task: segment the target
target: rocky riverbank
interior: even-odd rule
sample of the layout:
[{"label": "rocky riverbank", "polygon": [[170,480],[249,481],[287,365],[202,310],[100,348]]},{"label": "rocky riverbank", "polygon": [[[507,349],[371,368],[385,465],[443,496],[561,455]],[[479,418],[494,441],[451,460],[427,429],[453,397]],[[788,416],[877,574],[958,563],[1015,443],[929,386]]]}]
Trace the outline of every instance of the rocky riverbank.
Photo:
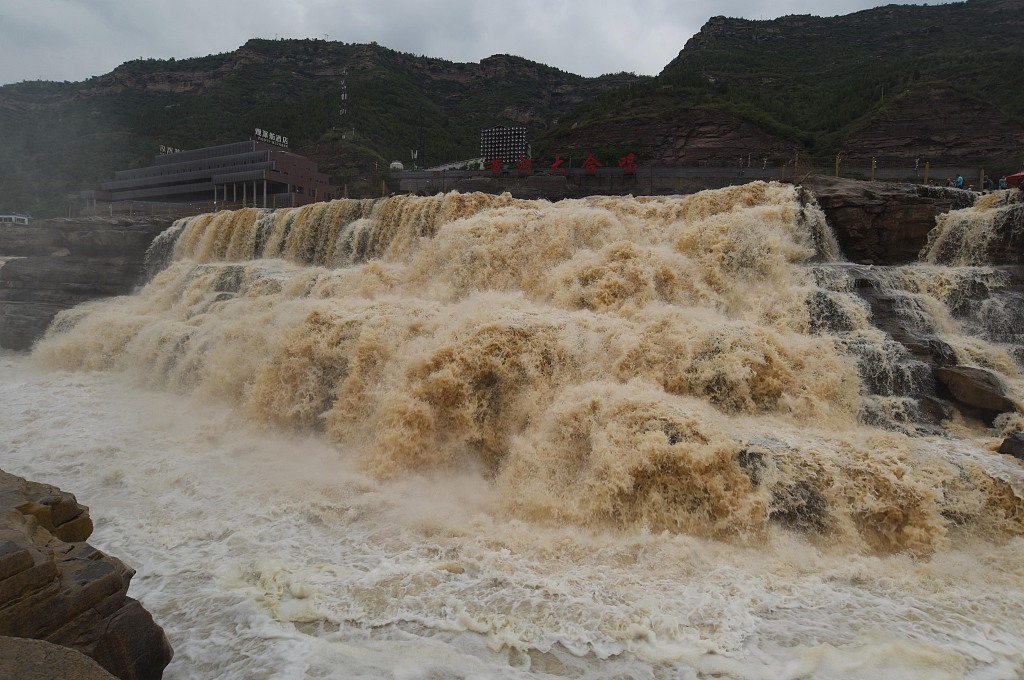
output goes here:
[{"label": "rocky riverbank", "polygon": [[[92,658],[99,666],[121,680],[159,680],[173,653],[161,627],[138,602],[126,595],[134,571],[117,559],[100,552],[85,542],[93,530],[88,509],[78,503],[75,497],[52,486],[31,482],[0,470],[0,636],[35,639],[66,647]],[[22,668],[18,677],[64,677],[59,669],[67,657],[0,638],[0,648],[36,660],[31,668]],[[39,663],[53,663],[50,669],[35,667]]]},{"label": "rocky riverbank", "polygon": [[35,221],[26,226],[6,225],[0,227],[0,347],[19,350],[28,349],[42,334],[57,313],[91,299],[127,294],[138,284],[142,271],[145,252],[152,240],[173,222],[167,218],[113,219],[60,219]]}]

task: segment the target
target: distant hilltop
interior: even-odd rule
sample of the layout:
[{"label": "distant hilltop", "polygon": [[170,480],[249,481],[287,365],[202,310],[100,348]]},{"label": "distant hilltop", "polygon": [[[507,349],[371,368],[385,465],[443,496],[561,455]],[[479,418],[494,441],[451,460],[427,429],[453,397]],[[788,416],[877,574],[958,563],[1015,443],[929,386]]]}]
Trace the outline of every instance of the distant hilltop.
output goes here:
[{"label": "distant hilltop", "polygon": [[654,80],[634,87],[616,100],[605,96],[565,117],[546,136],[559,146],[592,147],[599,142],[632,137],[638,154],[652,162],[667,165],[697,165],[732,160],[749,153],[762,158],[780,154],[836,158],[859,164],[876,160],[974,166],[987,165],[992,173],[1021,169],[1024,156],[1024,18],[1020,3],[1009,0],[972,0],[935,6],[891,5],[839,17],[789,16],[765,22],[714,16]]},{"label": "distant hilltop", "polygon": [[787,16],[770,22],[712,17],[656,78],[620,73],[588,79],[514,55],[498,55],[470,64],[398,52],[376,44],[363,45],[315,40],[251,40],[233,52],[180,60],[134,60],[107,74],[76,83],[28,82],[0,87],[0,122],[6,138],[0,149],[0,211],[45,216],[69,214],[71,193],[96,187],[119,170],[147,165],[159,146],[191,149],[245,140],[259,127],[287,137],[293,150],[314,160],[337,186],[361,176],[376,184],[396,159],[408,168],[437,166],[480,155],[480,130],[497,125],[526,126],[535,159],[594,157],[607,167],[629,152],[643,168],[784,162],[796,156],[827,168],[833,161],[868,165],[872,160],[984,168],[995,176],[1021,169],[1024,157],[1024,21],[1017,1],[970,0],[937,6],[886,6],[841,17]]}]

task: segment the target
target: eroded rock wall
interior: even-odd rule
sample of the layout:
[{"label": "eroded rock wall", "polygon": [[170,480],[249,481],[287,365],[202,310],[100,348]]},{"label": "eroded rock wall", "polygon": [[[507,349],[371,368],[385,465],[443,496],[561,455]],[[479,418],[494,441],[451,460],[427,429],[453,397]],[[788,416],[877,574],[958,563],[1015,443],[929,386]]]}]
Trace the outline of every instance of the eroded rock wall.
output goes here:
[{"label": "eroded rock wall", "polygon": [[172,224],[171,218],[142,218],[137,220],[119,219],[64,219],[35,221],[26,226],[6,225],[0,227],[0,347],[19,350],[29,349],[42,334],[58,312],[91,299],[129,293],[139,282],[146,250],[155,236]]},{"label": "eroded rock wall", "polygon": [[116,558],[108,556],[84,542],[93,528],[87,509],[71,495],[52,486],[31,482],[0,470],[0,636],[36,639],[67,647],[87,655],[120,680],[159,680],[173,653],[162,629],[138,602],[126,595],[134,571]]},{"label": "eroded rock wall", "polygon": [[880,265],[899,265],[917,261],[922,248],[927,244],[929,232],[936,226],[936,218],[944,212],[973,206],[977,195],[968,191],[916,185],[864,181],[818,176],[801,178],[801,184],[812,192],[824,212],[846,258],[853,263]]}]

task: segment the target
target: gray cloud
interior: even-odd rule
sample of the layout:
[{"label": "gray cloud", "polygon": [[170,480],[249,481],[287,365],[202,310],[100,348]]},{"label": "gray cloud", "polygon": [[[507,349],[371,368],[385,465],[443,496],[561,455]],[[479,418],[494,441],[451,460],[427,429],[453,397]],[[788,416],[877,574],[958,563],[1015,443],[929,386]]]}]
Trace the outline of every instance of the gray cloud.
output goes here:
[{"label": "gray cloud", "polygon": [[493,54],[510,53],[586,76],[623,71],[654,75],[680,51],[685,43],[712,15],[767,19],[789,14],[840,15],[887,3],[882,0],[831,0],[825,8],[820,0],[720,0],[714,3],[671,0],[524,0],[512,4],[479,0],[221,0],[31,0],[13,0],[0,7],[0,41],[4,46],[4,58],[0,62],[0,84],[29,80],[78,80],[106,73],[125,61],[140,58],[184,58],[231,51],[252,37],[316,38],[353,43],[374,42],[400,51],[472,63]]}]

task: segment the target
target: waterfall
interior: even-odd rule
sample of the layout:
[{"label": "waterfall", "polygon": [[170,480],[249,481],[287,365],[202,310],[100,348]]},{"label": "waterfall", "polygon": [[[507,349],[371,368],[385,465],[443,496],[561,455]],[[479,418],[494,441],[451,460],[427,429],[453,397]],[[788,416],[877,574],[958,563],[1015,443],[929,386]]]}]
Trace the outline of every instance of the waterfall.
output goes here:
[{"label": "waterfall", "polygon": [[651,529],[749,541],[779,528],[798,529],[814,541],[842,542],[865,549],[926,554],[946,546],[950,533],[965,523],[987,533],[1022,533],[1021,480],[988,471],[963,455],[915,442],[917,437],[949,434],[964,423],[938,398],[931,368],[939,359],[998,371],[1020,401],[1020,298],[1006,273],[990,267],[952,268],[934,264],[882,269],[844,263],[823,215],[809,195],[788,185],[760,182],[683,197],[597,197],[553,203],[479,194],[338,201],[273,212],[251,209],[198,216],[177,223],[154,244],[152,261],[168,263],[137,296],[86,305],[61,315],[35,353],[53,367],[125,371],[142,383],[231,403],[257,423],[289,431],[317,433],[358,456],[361,467],[381,480],[472,468],[490,479],[503,513],[532,521]]},{"label": "waterfall", "polygon": [[[928,243],[922,253],[922,260],[930,263],[954,266],[965,266],[1007,263],[1004,253],[1021,251],[1020,245],[1024,240],[1024,195],[1019,190],[996,192],[982,196],[973,207],[952,211],[939,217],[937,226],[929,235]],[[1013,263],[1022,264],[1018,259],[1014,258]]]},{"label": "waterfall", "polygon": [[[9,471],[74,491],[98,521],[91,543],[137,569],[131,592],[165,629],[175,649],[167,680],[243,677],[548,677],[913,678],[1017,678],[1024,648],[1024,474],[1019,459],[996,452],[1005,437],[1022,431],[1022,272],[1015,255],[1013,198],[985,198],[940,220],[931,242],[944,255],[899,268],[846,263],[814,198],[797,187],[761,182],[683,197],[596,197],[552,203],[473,193],[324,203],[295,209],[224,212],[179,220],[149,252],[149,281],[134,295],[95,301],[59,314],[30,357],[0,352],[0,445]],[[950,375],[982,376],[1005,392],[994,413],[955,394]]]}]

